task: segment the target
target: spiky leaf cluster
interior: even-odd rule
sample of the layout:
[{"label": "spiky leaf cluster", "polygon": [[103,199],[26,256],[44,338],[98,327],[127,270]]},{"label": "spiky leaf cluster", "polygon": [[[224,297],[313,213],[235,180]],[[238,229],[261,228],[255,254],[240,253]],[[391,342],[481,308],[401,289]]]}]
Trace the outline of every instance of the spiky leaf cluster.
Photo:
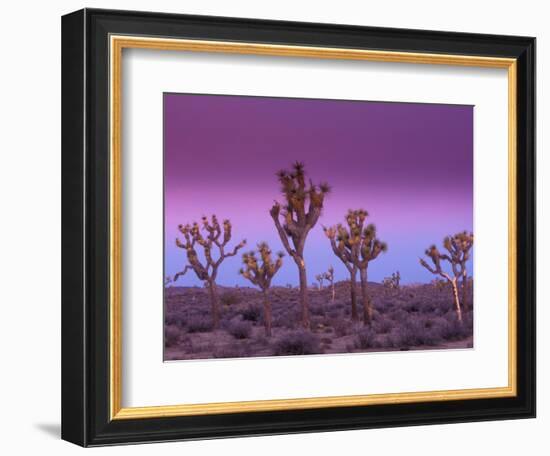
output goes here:
[{"label": "spiky leaf cluster", "polygon": [[324,228],[324,232],[331,242],[332,247],[334,252],[346,265],[350,264],[354,265],[360,269],[365,269],[369,262],[377,258],[381,252],[387,252],[387,244],[378,239],[375,224],[369,224],[365,226],[365,222],[368,215],[367,211],[363,209],[349,210],[346,216],[346,226],[339,224],[334,227]]},{"label": "spiky leaf cluster", "polygon": [[331,265],[327,270],[328,271],[323,274],[323,278],[327,280],[328,282],[332,284],[334,281],[334,269]]},{"label": "spiky leaf cluster", "polygon": [[448,252],[445,258],[454,263],[464,265],[470,258],[471,250],[473,246],[474,237],[472,232],[463,231],[452,236],[448,236],[444,238],[443,245]]},{"label": "spiky leaf cluster", "polygon": [[[310,178],[307,183],[304,164],[296,161],[290,171],[282,170],[277,173],[277,177],[281,186],[281,191],[286,204],[275,203],[270,212],[283,243],[290,255],[299,257],[303,255],[304,244],[308,233],[317,222],[321,214],[326,194],[330,192],[330,186],[326,183],[314,184]],[[292,239],[294,249],[289,245],[288,238]]]},{"label": "spiky leaf cluster", "polygon": [[272,252],[267,243],[263,242],[257,245],[257,251],[253,250],[242,255],[243,266],[238,273],[263,290],[266,290],[270,287],[272,278],[282,266],[284,254],[283,252],[278,252],[274,261],[272,257]]},{"label": "spiky leaf cluster", "polygon": [[452,269],[454,276],[457,277],[464,273],[466,264],[470,257],[474,239],[473,234],[465,231],[453,235],[444,237],[443,245],[447,253],[441,253],[435,245],[430,246],[424,253],[431,259],[432,265],[428,264],[424,259],[420,258],[420,264],[432,273],[446,277],[442,265],[442,261],[448,262]]}]

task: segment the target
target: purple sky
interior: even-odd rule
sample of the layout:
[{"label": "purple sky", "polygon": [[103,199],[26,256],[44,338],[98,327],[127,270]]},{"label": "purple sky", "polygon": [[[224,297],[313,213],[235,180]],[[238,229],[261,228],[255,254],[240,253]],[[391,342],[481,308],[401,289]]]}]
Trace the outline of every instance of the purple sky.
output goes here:
[{"label": "purple sky", "polygon": [[[202,215],[217,214],[219,219],[229,218],[234,226],[231,246],[246,237],[249,250],[260,241],[268,241],[274,251],[283,249],[268,211],[276,199],[281,200],[275,172],[299,160],[305,162],[307,174],[316,182],[327,181],[332,187],[319,222],[308,237],[305,254],[310,283],[314,281],[314,275],[325,271],[331,265],[335,266],[337,281],[347,277],[344,267],[333,254],[320,226],[340,223],[349,208],[365,208],[370,214],[369,221],[377,225],[379,238],[387,242],[390,250],[369,265],[369,280],[378,281],[398,269],[404,283],[429,281],[434,277],[419,265],[418,258],[431,243],[440,244],[445,235],[473,228],[473,106],[228,96],[164,94],[165,169],[165,266],[167,276],[180,271],[186,263],[185,252],[174,245],[178,234],[177,225],[199,220]],[[225,261],[220,268],[218,283],[225,285],[250,285],[237,274],[242,260],[239,255]],[[297,268],[289,256],[273,282],[278,285],[297,284]],[[188,273],[176,283],[183,286],[202,284],[193,273]]]}]

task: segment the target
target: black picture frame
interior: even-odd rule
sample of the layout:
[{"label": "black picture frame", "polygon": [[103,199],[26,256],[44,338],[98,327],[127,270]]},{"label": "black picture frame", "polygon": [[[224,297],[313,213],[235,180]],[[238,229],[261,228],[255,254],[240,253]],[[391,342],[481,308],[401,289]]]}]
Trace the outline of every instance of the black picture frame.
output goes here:
[{"label": "black picture frame", "polygon": [[[535,38],[526,37],[487,35],[229,18],[91,9],[85,9],[64,16],[62,22],[62,438],[84,447],[129,443],[405,426],[535,417],[535,53]],[[110,420],[109,281],[109,59],[108,37],[113,34],[164,37],[392,51],[517,58],[517,393],[515,397],[476,399],[226,414],[117,420]]]}]

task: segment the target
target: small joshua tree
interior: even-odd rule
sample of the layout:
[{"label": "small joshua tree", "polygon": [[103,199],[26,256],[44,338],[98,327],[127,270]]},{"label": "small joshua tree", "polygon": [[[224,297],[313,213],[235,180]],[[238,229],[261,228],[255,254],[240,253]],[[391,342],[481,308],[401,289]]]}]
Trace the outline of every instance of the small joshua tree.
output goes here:
[{"label": "small joshua tree", "polygon": [[242,258],[244,267],[239,270],[240,274],[262,290],[264,301],[264,323],[266,336],[270,337],[272,333],[272,319],[271,304],[269,299],[268,292],[273,277],[281,267],[283,263],[284,252],[277,252],[277,258],[274,262],[271,255],[272,253],[267,243],[263,242],[257,245],[259,259],[256,255],[255,251],[244,253]]},{"label": "small joshua tree", "polygon": [[400,275],[399,271],[394,272],[390,277],[385,277],[382,282],[384,286],[387,290],[399,290],[400,286]]},{"label": "small joshua tree", "polygon": [[465,310],[469,309],[468,301],[469,283],[467,272],[467,262],[471,256],[471,250],[473,246],[474,237],[472,232],[463,231],[452,236],[447,236],[444,240],[444,247],[449,253],[450,260],[458,265],[459,272],[461,280],[461,302],[464,309]]},{"label": "small joshua tree", "polygon": [[[186,251],[188,263],[183,270],[174,276],[174,282],[189,270],[193,270],[198,278],[204,282],[205,286],[209,291],[211,303],[213,328],[218,329],[220,320],[219,301],[216,280],[219,267],[226,258],[234,256],[246,243],[245,239],[234,247],[232,251],[226,252],[226,248],[231,239],[232,233],[232,226],[230,220],[224,220],[221,226],[216,216],[212,214],[211,221],[204,215],[201,222],[206,235],[202,236],[200,224],[196,222],[192,224],[181,225],[177,227],[184,237],[183,241],[176,237],[176,245]],[[205,263],[201,262],[195,248],[198,244],[204,251]],[[218,258],[214,259],[212,250],[217,250]]]},{"label": "small joshua tree", "polygon": [[370,325],[373,315],[372,303],[368,291],[368,278],[367,274],[369,263],[378,257],[380,253],[387,251],[387,244],[377,239],[376,227],[372,224],[364,226],[368,214],[365,209],[350,210],[346,216],[347,228],[340,224],[335,227],[325,228],[325,233],[329,239],[334,252],[342,261],[350,273],[352,293],[352,318],[357,319],[354,303],[353,295],[355,287],[355,277],[358,269],[360,274],[363,309],[363,320],[365,325]]},{"label": "small joshua tree", "polygon": [[393,272],[391,277],[395,289],[399,289],[400,287],[400,280],[401,278],[399,270],[394,273]]},{"label": "small joshua tree", "polygon": [[[465,248],[465,243],[470,241],[462,236],[466,234],[473,244],[473,235],[469,235],[465,232],[452,236],[448,236],[444,238],[443,245],[448,253],[441,253],[435,245],[430,246],[424,253],[430,258],[433,266],[429,264],[424,259],[420,258],[420,264],[430,272],[435,275],[439,275],[445,279],[451,284],[453,295],[456,313],[458,321],[462,322],[462,308],[459,297],[458,288],[458,280],[466,274],[466,262],[469,257],[470,245],[468,249]],[[451,272],[444,272],[442,262],[448,262],[451,268]]]},{"label": "small joshua tree", "polygon": [[334,269],[331,265],[328,270],[323,275],[330,285],[331,289],[331,302],[334,302],[335,298],[335,294],[334,275]]},{"label": "small joshua tree", "polygon": [[165,275],[164,282],[164,286],[167,287],[171,282],[172,284],[172,279],[168,274],[166,277]]},{"label": "small joshua tree", "polygon": [[311,180],[306,184],[306,177],[303,163],[296,162],[290,171],[285,170],[279,171],[277,175],[285,202],[284,206],[277,202],[271,207],[270,213],[280,238],[285,249],[297,265],[299,274],[302,327],[309,329],[310,325],[307,289],[307,276],[304,255],[305,244],[308,234],[317,222],[323,209],[324,199],[330,188],[326,182],[316,186]]},{"label": "small joshua tree", "polygon": [[325,278],[324,274],[317,274],[315,277],[315,278],[318,282],[318,287],[319,291],[322,291],[323,287],[323,282]]}]

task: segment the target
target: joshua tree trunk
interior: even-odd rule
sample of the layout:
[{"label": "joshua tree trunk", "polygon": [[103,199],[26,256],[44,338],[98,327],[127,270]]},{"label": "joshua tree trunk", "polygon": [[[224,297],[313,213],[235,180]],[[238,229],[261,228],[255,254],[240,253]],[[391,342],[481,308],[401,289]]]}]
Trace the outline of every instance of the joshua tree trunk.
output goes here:
[{"label": "joshua tree trunk", "polygon": [[450,281],[452,286],[454,299],[455,308],[457,316],[458,321],[462,323],[462,312],[458,293],[458,289],[457,278],[455,278]]},{"label": "joshua tree trunk", "polygon": [[300,291],[301,312],[302,320],[302,326],[306,329],[310,329],[309,310],[308,304],[307,285],[307,278],[306,269],[304,261],[301,259],[297,263],[299,271]]},{"label": "joshua tree trunk", "polygon": [[470,306],[468,294],[469,291],[468,286],[468,279],[466,274],[463,274],[461,284],[461,292],[462,294],[461,299],[463,308],[465,311],[470,310]]},{"label": "joshua tree trunk", "polygon": [[208,286],[211,303],[212,313],[212,322],[214,330],[219,328],[220,315],[219,314],[219,302],[217,286],[214,280],[210,280],[208,283]]},{"label": "joshua tree trunk", "polygon": [[372,319],[372,308],[370,299],[368,295],[367,274],[366,268],[360,270],[361,290],[362,294],[363,310],[364,315],[363,318],[365,326],[370,326]]},{"label": "joshua tree trunk", "polygon": [[353,271],[350,276],[351,298],[351,317],[353,321],[358,321],[357,302],[357,294],[356,289],[357,291],[356,276],[356,270],[353,270]]},{"label": "joshua tree trunk", "polygon": [[264,322],[265,332],[267,337],[271,337],[272,333],[272,321],[271,302],[270,302],[267,289],[262,290],[264,302]]}]

